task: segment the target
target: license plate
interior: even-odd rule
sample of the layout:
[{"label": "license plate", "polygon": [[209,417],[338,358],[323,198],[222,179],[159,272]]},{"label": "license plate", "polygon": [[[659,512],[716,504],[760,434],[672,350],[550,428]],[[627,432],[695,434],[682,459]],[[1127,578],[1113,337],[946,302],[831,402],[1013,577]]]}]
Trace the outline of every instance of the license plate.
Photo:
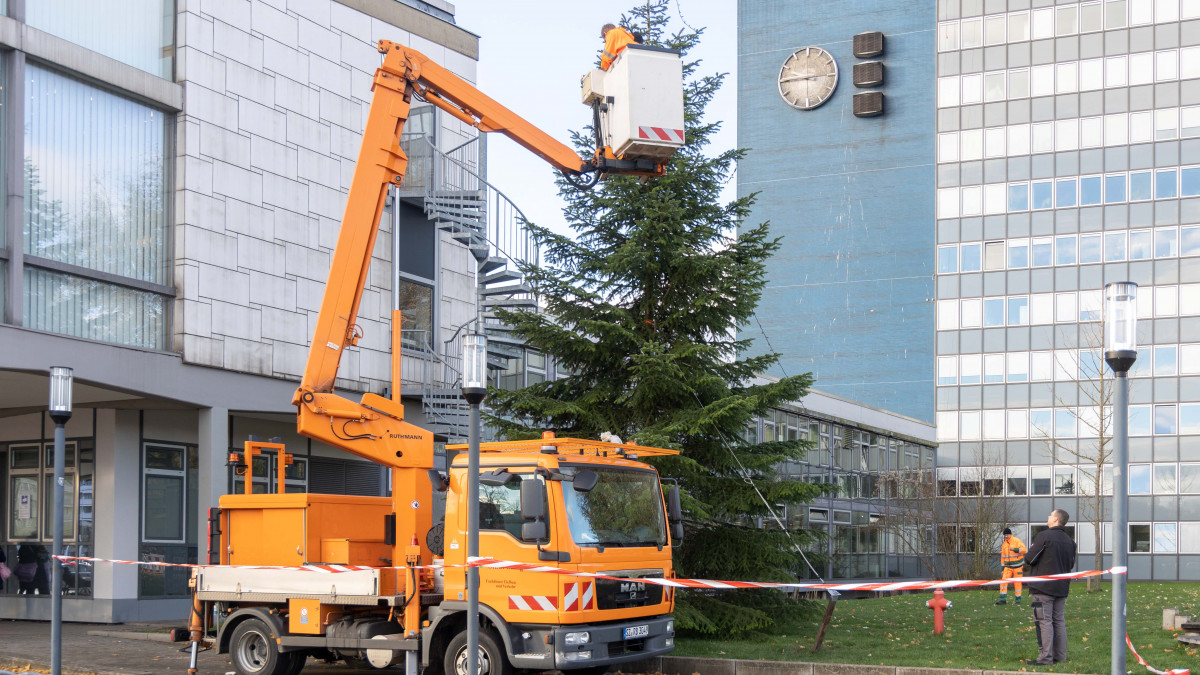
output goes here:
[{"label": "license plate", "polygon": [[623,638],[626,639],[648,636],[648,625],[642,625],[638,626],[633,626],[625,628],[623,632]]}]

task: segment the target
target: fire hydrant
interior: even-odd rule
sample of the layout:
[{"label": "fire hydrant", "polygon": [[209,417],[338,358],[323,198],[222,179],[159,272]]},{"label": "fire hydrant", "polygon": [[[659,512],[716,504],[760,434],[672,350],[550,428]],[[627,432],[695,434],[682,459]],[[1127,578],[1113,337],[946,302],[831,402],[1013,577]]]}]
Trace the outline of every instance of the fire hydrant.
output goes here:
[{"label": "fire hydrant", "polygon": [[934,634],[938,635],[943,634],[945,629],[944,620],[944,611],[952,607],[952,602],[945,599],[944,592],[940,588],[934,591],[934,599],[927,601],[926,606],[934,610]]}]

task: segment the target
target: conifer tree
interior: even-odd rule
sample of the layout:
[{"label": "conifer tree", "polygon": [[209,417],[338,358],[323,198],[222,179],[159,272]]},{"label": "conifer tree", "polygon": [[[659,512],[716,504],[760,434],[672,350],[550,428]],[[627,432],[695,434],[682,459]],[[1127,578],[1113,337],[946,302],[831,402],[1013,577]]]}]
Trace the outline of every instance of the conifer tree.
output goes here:
[{"label": "conifer tree", "polygon": [[[699,74],[700,64],[686,55],[701,39],[702,30],[667,33],[668,0],[652,0],[621,17],[621,24],[641,33],[646,43],[680,50],[684,56],[685,145],[671,158],[665,176],[646,180],[625,176],[610,177],[588,191],[563,178],[559,183],[565,214],[576,235],[574,239],[528,224],[544,253],[545,264],[523,270],[542,301],[544,314],[521,310],[498,313],[529,346],[551,356],[570,375],[513,391],[491,391],[492,422],[509,438],[532,438],[546,428],[565,436],[596,438],[605,430],[640,444],[679,449],[681,456],[649,459],[665,477],[679,480],[687,519],[684,544],[674,552],[679,576],[744,580],[793,580],[808,569],[793,543],[803,541],[804,533],[755,528],[755,518],[770,515],[768,504],[808,502],[821,492],[819,486],[781,478],[776,469],[784,460],[801,458],[807,442],[747,440],[747,425],[776,406],[802,398],[813,380],[806,373],[775,381],[755,378],[778,361],[775,353],[741,358],[752,342],[736,335],[751,320],[765,282],[765,262],[779,245],[766,224],[744,225],[755,197],[747,196],[722,204],[721,191],[745,151],[734,149],[710,155],[706,150],[720,123],[704,120],[705,109],[723,82],[724,74]],[[769,626],[778,595],[737,591],[724,595],[679,594],[676,613],[677,626],[687,631],[727,634]],[[575,133],[576,144],[584,151],[593,146],[591,129]]]}]

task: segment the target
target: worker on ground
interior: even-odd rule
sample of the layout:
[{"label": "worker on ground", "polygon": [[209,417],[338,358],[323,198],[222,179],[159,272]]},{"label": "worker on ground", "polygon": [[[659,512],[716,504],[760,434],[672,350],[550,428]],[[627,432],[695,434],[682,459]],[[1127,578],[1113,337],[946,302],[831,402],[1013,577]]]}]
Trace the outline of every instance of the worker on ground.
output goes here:
[{"label": "worker on ground", "polygon": [[[1011,528],[1004,528],[1003,533],[1003,539],[1001,549],[1002,579],[1019,578],[1022,574],[1026,546],[1020,539],[1012,534]],[[1007,605],[1007,583],[1001,583],[1000,588],[1000,596],[995,605]],[[1020,606],[1022,595],[1022,585],[1021,581],[1015,581],[1015,604]]]},{"label": "worker on ground", "polygon": [[[1039,654],[1037,659],[1025,660],[1028,665],[1048,665],[1067,661],[1067,637],[1065,619],[1065,603],[1069,592],[1070,580],[1062,580],[1030,582],[1031,602],[1038,641]],[[1047,519],[1047,529],[1039,533],[1025,554],[1025,562],[1031,567],[1031,576],[1046,576],[1070,572],[1076,563],[1076,545],[1064,528],[1070,517],[1065,510],[1055,509]]]},{"label": "worker on ground", "polygon": [[601,30],[601,38],[605,41],[601,57],[601,69],[608,70],[618,54],[630,44],[639,42],[632,32],[625,28],[611,23],[605,23]]}]

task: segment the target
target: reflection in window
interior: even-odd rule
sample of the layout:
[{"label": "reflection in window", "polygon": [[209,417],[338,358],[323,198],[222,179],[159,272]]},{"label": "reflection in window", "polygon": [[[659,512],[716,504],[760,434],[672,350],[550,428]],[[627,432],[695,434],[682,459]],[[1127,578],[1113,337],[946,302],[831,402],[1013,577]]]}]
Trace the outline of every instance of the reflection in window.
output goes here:
[{"label": "reflection in window", "polygon": [[1131,436],[1147,436],[1151,434],[1151,421],[1150,406],[1136,405],[1129,408],[1129,412],[1128,431]]},{"label": "reflection in window", "polygon": [[397,284],[397,304],[403,315],[402,346],[412,349],[428,349],[435,340],[433,333],[433,291],[431,287],[401,278]]},{"label": "reflection in window", "polygon": [[1181,464],[1179,467],[1179,479],[1178,490],[1179,494],[1195,494],[1200,493],[1200,464]]},{"label": "reflection in window", "polygon": [[1072,207],[1076,205],[1076,179],[1059,179],[1056,184],[1056,201],[1055,206],[1060,208],[1065,207]]},{"label": "reflection in window", "polygon": [[1028,190],[1028,185],[1023,183],[1017,184],[1010,184],[1008,190],[1009,211],[1024,211],[1029,209]]},{"label": "reflection in window", "polygon": [[1152,255],[1152,236],[1150,231],[1146,230],[1134,231],[1129,233],[1129,259],[1134,260],[1149,259]]},{"label": "reflection in window", "polygon": [[1051,467],[1045,466],[1036,466],[1030,468],[1031,476],[1031,494],[1036,496],[1047,495],[1051,495]]},{"label": "reflection in window", "polygon": [[1126,200],[1125,186],[1126,176],[1123,174],[1105,176],[1105,203],[1120,203]]},{"label": "reflection in window", "polygon": [[1178,240],[1175,228],[1163,228],[1155,231],[1155,257],[1173,257],[1177,255],[1178,247]]},{"label": "reflection in window", "polygon": [[1154,540],[1153,543],[1153,551],[1156,553],[1174,553],[1178,552],[1178,532],[1176,523],[1155,523],[1153,527]]},{"label": "reflection in window", "polygon": [[1127,255],[1126,246],[1126,233],[1122,232],[1104,234],[1104,260],[1107,262],[1115,262],[1124,261]]},{"label": "reflection in window", "polygon": [[1155,180],[1155,199],[1173,198],[1177,196],[1176,181],[1176,170],[1161,170],[1156,173]]},{"label": "reflection in window", "polygon": [[1079,263],[1084,264],[1100,262],[1102,250],[1101,235],[1080,235],[1079,240]]},{"label": "reflection in window", "polygon": [[1102,195],[1102,179],[1098,176],[1080,178],[1080,204],[1085,206],[1100,204]]},{"label": "reflection in window", "polygon": [[988,298],[984,300],[984,326],[990,327],[1003,326],[1005,322],[1004,319],[1004,298]]},{"label": "reflection in window", "polygon": [[1129,197],[1130,201],[1148,200],[1152,198],[1152,179],[1149,171],[1131,173],[1129,177]]},{"label": "reflection in window", "polygon": [[1154,484],[1154,494],[1176,494],[1176,464],[1155,464],[1153,468]]},{"label": "reflection in window", "polygon": [[[159,111],[32,64],[26,67],[24,200],[26,213],[24,239],[26,296],[25,325],[32,328],[151,349],[167,348],[166,296],[34,267],[38,257],[166,287],[172,283],[167,165],[167,117]],[[63,125],[65,119],[83,120],[80,124]]]},{"label": "reflection in window", "polygon": [[1154,430],[1155,434],[1173,434],[1177,433],[1177,426],[1176,405],[1154,405]]},{"label": "reflection in window", "polygon": [[1053,207],[1053,183],[1049,181],[1042,181],[1032,183],[1032,209],[1048,209]]},{"label": "reflection in window", "polygon": [[119,11],[111,11],[110,6],[102,2],[82,2],[78,0],[35,0],[25,3],[26,21],[28,25],[158,76],[170,79],[172,74],[174,3],[169,0],[122,0]]},{"label": "reflection in window", "polygon": [[1129,465],[1129,475],[1128,492],[1130,495],[1151,494],[1151,467],[1148,465]]},{"label": "reflection in window", "polygon": [[1008,269],[1014,269],[1029,267],[1029,244],[1024,240],[1015,240],[1009,243],[1008,250]]},{"label": "reflection in window", "polygon": [[963,244],[961,247],[961,264],[962,272],[976,272],[982,270],[981,257],[981,245],[977,243],[972,244]]},{"label": "reflection in window", "polygon": [[1181,169],[1180,191],[1182,196],[1191,196],[1200,195],[1200,167],[1191,167]]},{"label": "reflection in window", "polygon": [[957,246],[952,245],[950,246],[942,246],[938,248],[938,273],[941,274],[953,273],[957,272],[958,252]]},{"label": "reflection in window", "polygon": [[1006,480],[1007,494],[1010,496],[1025,496],[1028,492],[1028,484],[1027,471],[1026,467],[1008,467]]}]

